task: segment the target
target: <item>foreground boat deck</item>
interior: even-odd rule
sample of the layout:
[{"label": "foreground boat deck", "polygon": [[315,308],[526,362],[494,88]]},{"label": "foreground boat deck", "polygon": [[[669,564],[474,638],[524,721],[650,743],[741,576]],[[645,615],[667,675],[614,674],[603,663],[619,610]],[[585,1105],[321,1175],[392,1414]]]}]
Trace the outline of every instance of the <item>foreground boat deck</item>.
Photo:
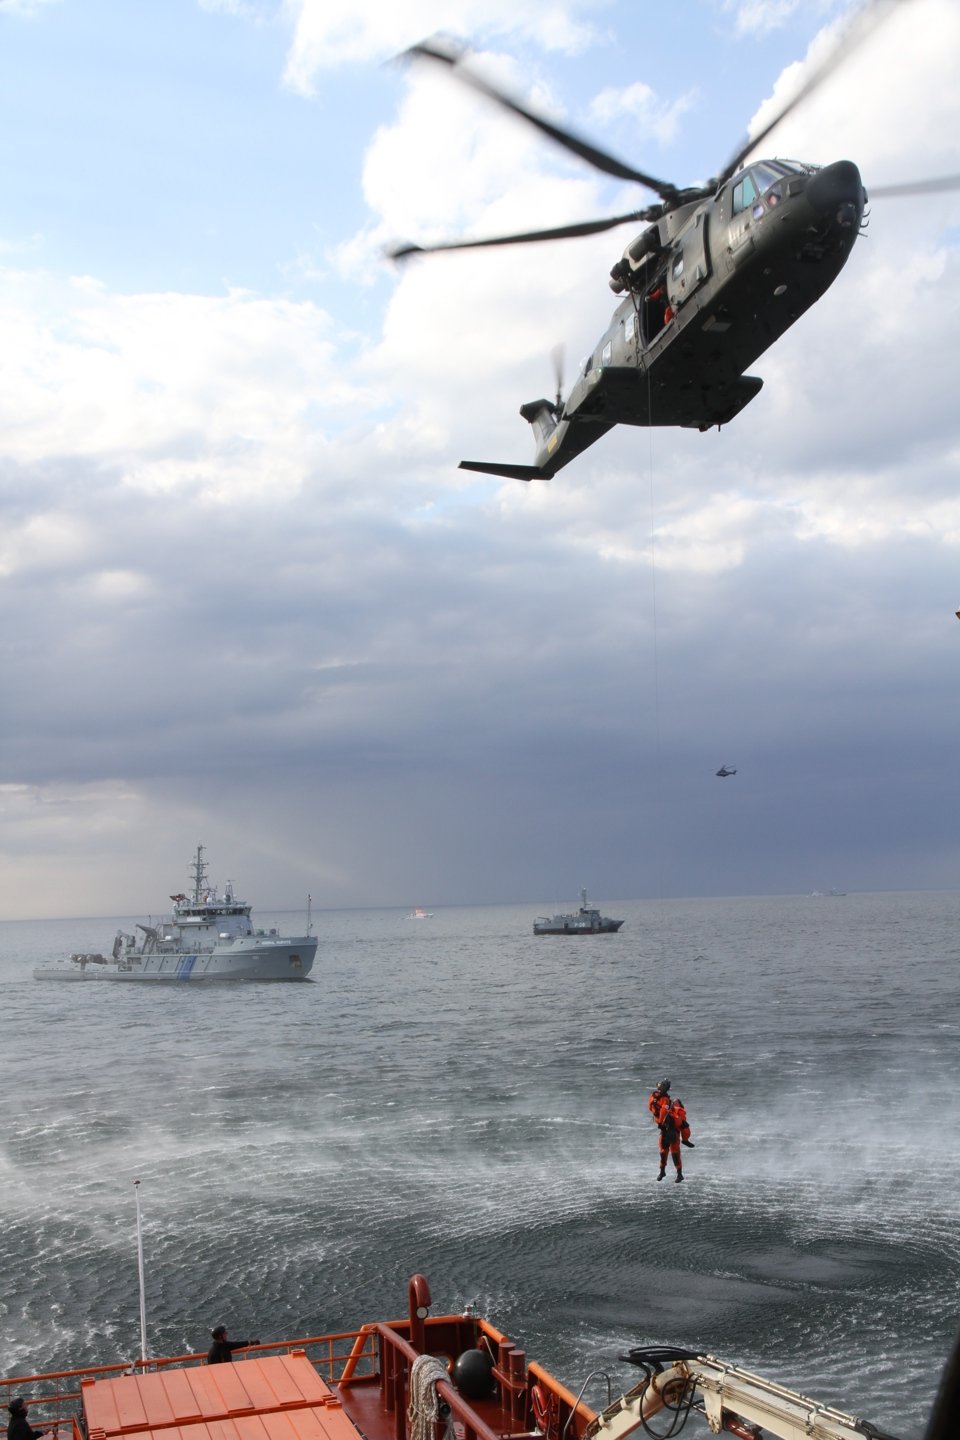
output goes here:
[{"label": "foreground boat deck", "polygon": [[[494,1328],[474,1315],[427,1316],[430,1300],[426,1279],[417,1275],[410,1282],[410,1318],[364,1325],[360,1330],[257,1346],[238,1353],[233,1363],[210,1366],[197,1354],[0,1380],[0,1399],[23,1394],[30,1402],[30,1423],[56,1424],[56,1440],[359,1440],[441,1440],[453,1425],[453,1440],[537,1440],[537,1415],[566,1440],[580,1440],[594,1413]],[[441,1419],[427,1423],[410,1412],[413,1374],[432,1357],[432,1370]],[[476,1374],[478,1356],[484,1393],[472,1395],[462,1366]]]},{"label": "foreground boat deck", "polygon": [[[669,1346],[636,1347],[624,1356],[644,1377],[597,1414],[493,1326],[473,1314],[430,1316],[430,1288],[421,1274],[410,1280],[408,1319],[368,1323],[358,1330],[249,1347],[233,1362],[208,1366],[199,1354],[0,1379],[0,1402],[19,1394],[31,1403],[30,1423],[53,1427],[55,1440],[628,1440],[638,1431],[667,1440],[693,1419],[696,1433],[729,1431],[740,1440],[759,1440],[767,1433],[791,1440],[893,1440],[878,1427],[717,1358]],[[960,1433],[960,1339],[946,1367],[925,1440],[955,1440]]]}]

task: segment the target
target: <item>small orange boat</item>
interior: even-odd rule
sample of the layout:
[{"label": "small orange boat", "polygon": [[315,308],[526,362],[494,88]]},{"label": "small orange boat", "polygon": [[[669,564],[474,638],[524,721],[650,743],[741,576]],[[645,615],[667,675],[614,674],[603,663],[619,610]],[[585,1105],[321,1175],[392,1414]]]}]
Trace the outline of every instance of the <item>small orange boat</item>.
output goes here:
[{"label": "small orange boat", "polygon": [[[766,1432],[790,1440],[895,1440],[876,1427],[713,1357],[665,1346],[635,1349],[620,1358],[640,1367],[644,1379],[616,1400],[608,1391],[607,1407],[597,1414],[577,1396],[486,1320],[472,1313],[432,1315],[429,1283],[416,1273],[408,1284],[408,1314],[406,1319],[366,1323],[359,1330],[249,1346],[238,1352],[239,1362],[208,1365],[202,1353],[0,1379],[0,1399],[29,1398],[32,1420],[52,1430],[58,1440],[620,1440],[635,1431],[660,1437],[676,1436],[691,1419],[697,1434],[729,1432],[743,1440],[760,1440]],[[957,1355],[948,1366],[925,1440],[955,1438]],[[648,1422],[664,1411],[656,1428]]]}]

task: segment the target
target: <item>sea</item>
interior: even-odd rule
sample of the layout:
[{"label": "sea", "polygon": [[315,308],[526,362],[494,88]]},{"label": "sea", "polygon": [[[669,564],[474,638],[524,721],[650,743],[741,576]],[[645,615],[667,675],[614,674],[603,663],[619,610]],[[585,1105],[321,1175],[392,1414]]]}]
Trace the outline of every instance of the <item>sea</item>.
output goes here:
[{"label": "sea", "polygon": [[[621,1355],[642,1343],[675,1343],[750,1368],[910,1440],[920,1440],[960,1318],[960,894],[905,893],[602,902],[626,923],[616,936],[533,937],[537,905],[439,908],[426,920],[392,909],[314,912],[320,950],[309,982],[286,985],[67,985],[33,980],[33,966],[79,950],[108,951],[123,917],[0,924],[3,1125],[0,1134],[0,1373],[8,1376],[136,1357],[140,1346],[136,1197],[140,1197],[148,1352],[159,1355],[205,1349],[217,1322],[242,1339],[305,1336],[405,1315],[408,1276],[426,1274],[437,1313],[476,1307],[596,1409],[637,1378]],[[658,1182],[657,1132],[646,1110],[651,1087],[665,1075],[687,1107],[695,1148],[684,1150],[684,1183]],[[304,916],[263,912],[256,923],[302,934]]]}]

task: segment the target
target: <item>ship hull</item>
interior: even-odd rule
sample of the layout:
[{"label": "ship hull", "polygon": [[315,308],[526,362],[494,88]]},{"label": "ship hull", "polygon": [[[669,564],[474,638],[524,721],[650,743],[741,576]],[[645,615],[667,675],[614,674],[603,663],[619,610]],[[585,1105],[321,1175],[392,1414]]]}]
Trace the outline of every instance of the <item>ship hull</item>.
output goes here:
[{"label": "ship hull", "polygon": [[590,935],[614,933],[618,932],[624,921],[616,920],[605,920],[597,925],[592,925],[572,919],[568,923],[562,924],[538,922],[534,924],[534,935]]},{"label": "ship hull", "polygon": [[82,956],[34,969],[34,978],[64,981],[108,981],[142,983],[167,983],[190,982],[225,983],[241,981],[274,982],[293,982],[307,979],[313,966],[318,942],[314,937],[287,938],[272,944],[259,940],[254,946],[239,941],[210,953],[155,953],[114,962]]}]

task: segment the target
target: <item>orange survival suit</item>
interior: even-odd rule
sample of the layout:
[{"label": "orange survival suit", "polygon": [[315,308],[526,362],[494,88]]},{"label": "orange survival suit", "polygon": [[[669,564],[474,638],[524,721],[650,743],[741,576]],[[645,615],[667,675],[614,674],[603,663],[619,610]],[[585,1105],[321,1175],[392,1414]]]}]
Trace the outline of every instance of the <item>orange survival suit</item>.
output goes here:
[{"label": "orange survival suit", "polygon": [[683,1103],[678,1098],[671,1101],[668,1082],[662,1082],[649,1096],[648,1107],[659,1129],[660,1165],[658,1180],[662,1180],[665,1176],[668,1155],[672,1157],[676,1173],[675,1178],[677,1183],[682,1182],[683,1176],[680,1149],[681,1143],[694,1149],[690,1136],[690,1129]]}]

